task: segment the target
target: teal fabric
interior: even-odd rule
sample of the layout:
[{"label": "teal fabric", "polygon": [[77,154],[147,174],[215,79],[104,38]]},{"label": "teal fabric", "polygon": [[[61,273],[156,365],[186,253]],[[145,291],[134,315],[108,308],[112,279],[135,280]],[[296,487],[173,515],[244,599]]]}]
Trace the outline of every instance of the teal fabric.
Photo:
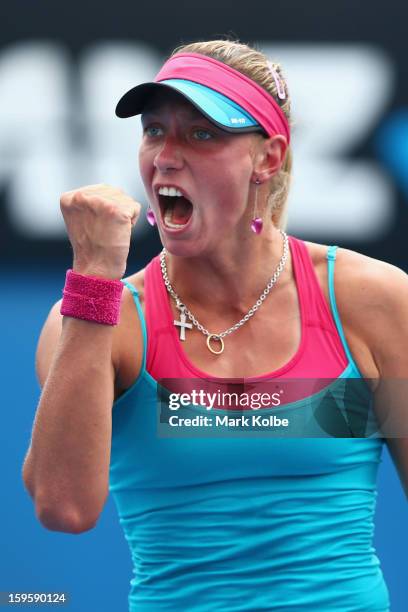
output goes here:
[{"label": "teal fabric", "polygon": [[[141,320],[144,342],[143,368],[137,381],[115,402],[112,415],[112,442],[110,472],[110,487],[133,561],[134,575],[130,583],[129,612],[189,611],[200,612],[216,610],[228,612],[249,611],[372,612],[389,610],[389,595],[373,543],[377,473],[384,441],[381,437],[305,438],[234,437],[184,438],[161,437],[157,434],[158,384],[146,370],[146,328],[136,289],[123,280],[132,293]],[[315,398],[311,397],[293,404],[278,406],[282,415],[314,410]],[[335,250],[332,246],[329,262],[329,280],[331,304],[341,338],[345,341],[334,300],[333,270]],[[350,363],[339,378],[343,381],[362,377],[347,348]]]},{"label": "teal fabric", "polygon": [[336,325],[339,334],[349,362],[360,377],[361,376],[352,356],[348,346],[340,319],[335,298],[334,281],[334,269],[337,246],[333,245],[328,248],[327,256],[328,260],[328,286],[332,312]]},{"label": "teal fabric", "polygon": [[208,118],[225,127],[241,129],[243,127],[252,127],[256,126],[260,127],[259,123],[244,109],[234,101],[215,90],[202,84],[184,79],[169,79],[159,82],[162,84],[168,85],[184,95]]}]

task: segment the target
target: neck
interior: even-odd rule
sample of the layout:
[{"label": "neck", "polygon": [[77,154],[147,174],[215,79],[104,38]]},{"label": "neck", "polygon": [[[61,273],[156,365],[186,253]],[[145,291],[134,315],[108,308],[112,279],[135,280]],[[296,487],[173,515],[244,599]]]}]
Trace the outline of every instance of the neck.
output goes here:
[{"label": "neck", "polygon": [[[283,254],[283,237],[278,229],[274,228],[264,235],[255,236],[246,249],[242,243],[221,248],[208,254],[191,257],[181,257],[166,253],[166,259],[167,271],[170,282],[181,301],[193,312],[195,304],[201,309],[213,309],[216,302],[218,309],[234,310],[245,314],[256,301],[265,288],[275,271]],[[276,283],[277,287],[284,285],[291,276],[289,258]]]}]

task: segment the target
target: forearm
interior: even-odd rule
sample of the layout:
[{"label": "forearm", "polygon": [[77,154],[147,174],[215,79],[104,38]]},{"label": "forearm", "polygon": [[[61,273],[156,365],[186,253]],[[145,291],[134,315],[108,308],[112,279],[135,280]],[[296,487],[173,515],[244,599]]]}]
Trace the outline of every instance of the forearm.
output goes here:
[{"label": "forearm", "polygon": [[113,399],[112,353],[113,327],[68,317],[64,317],[59,345],[41,395],[33,428],[31,444],[25,467],[25,473],[29,474],[30,490],[35,502],[37,513],[41,521],[52,529],[54,524],[64,520],[91,523],[99,516],[105,502],[108,488],[111,436],[111,415]]}]

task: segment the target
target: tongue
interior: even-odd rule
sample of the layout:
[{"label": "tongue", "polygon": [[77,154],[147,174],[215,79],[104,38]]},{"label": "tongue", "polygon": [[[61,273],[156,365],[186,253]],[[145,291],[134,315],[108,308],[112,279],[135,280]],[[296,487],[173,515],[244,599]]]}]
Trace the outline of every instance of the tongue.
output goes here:
[{"label": "tongue", "polygon": [[176,224],[186,224],[190,217],[192,212],[192,205],[187,199],[183,197],[174,198],[175,201],[173,206],[172,213],[172,222]]}]

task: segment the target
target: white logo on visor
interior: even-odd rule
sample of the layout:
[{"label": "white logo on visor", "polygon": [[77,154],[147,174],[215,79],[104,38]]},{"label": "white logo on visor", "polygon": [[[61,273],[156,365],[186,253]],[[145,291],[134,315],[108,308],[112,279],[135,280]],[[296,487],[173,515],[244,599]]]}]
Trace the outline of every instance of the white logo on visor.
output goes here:
[{"label": "white logo on visor", "polygon": [[230,119],[231,123],[237,124],[235,123],[243,124],[247,121],[246,120],[245,118],[232,118]]}]

